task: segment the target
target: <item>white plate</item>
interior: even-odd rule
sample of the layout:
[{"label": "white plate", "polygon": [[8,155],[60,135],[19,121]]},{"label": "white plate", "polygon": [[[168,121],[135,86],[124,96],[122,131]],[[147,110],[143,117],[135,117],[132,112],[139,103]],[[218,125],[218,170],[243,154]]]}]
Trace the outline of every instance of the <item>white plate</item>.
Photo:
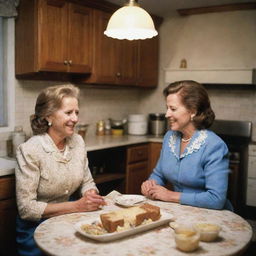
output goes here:
[{"label": "white plate", "polygon": [[141,203],[147,199],[145,197],[141,195],[137,195],[127,194],[128,195],[123,195],[117,196],[114,200],[116,204],[126,207],[130,207],[135,205],[139,203]]},{"label": "white plate", "polygon": [[79,233],[88,238],[102,242],[106,242],[119,239],[125,237],[139,233],[144,231],[149,230],[167,223],[173,220],[173,215],[169,213],[165,212],[161,210],[161,216],[159,220],[143,225],[138,226],[124,231],[110,233],[99,235],[93,235],[89,234],[82,229],[83,224],[91,224],[95,222],[100,222],[100,218],[99,216],[89,220],[79,222],[75,224],[75,228]]}]

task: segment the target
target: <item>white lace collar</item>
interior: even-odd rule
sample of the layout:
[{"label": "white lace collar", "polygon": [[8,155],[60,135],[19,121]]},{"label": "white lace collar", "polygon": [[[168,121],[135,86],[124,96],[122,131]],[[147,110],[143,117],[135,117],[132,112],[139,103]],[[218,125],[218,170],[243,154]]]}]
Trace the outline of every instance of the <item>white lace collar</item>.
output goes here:
[{"label": "white lace collar", "polygon": [[207,137],[207,131],[205,130],[199,130],[201,131],[197,131],[193,136],[191,141],[179,158],[179,151],[180,147],[181,137],[180,133],[175,131],[170,137],[169,142],[169,146],[171,150],[171,151],[175,156],[178,159],[182,158],[193,153],[194,152],[198,151],[203,144],[204,144]]},{"label": "white lace collar", "polygon": [[46,134],[40,135],[39,134],[42,145],[43,148],[46,152],[51,153],[56,161],[66,163],[70,161],[72,157],[70,150],[74,145],[72,144],[74,144],[72,139],[74,138],[70,137],[67,137],[66,142],[65,152],[61,152],[57,147],[48,133],[44,133]]}]

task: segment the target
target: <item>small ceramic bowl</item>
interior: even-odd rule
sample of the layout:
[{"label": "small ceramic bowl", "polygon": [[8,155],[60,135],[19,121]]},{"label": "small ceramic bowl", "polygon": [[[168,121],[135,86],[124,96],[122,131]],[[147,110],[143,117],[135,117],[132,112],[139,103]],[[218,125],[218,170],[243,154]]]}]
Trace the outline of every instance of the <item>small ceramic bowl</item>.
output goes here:
[{"label": "small ceramic bowl", "polygon": [[200,235],[200,240],[206,242],[210,242],[216,240],[216,239],[218,236],[221,229],[222,228],[218,225],[210,223],[198,223],[194,225],[194,227],[198,232]]},{"label": "small ceramic bowl", "polygon": [[175,229],[175,240],[177,248],[182,251],[186,252],[190,252],[196,250],[199,246],[200,235],[192,226],[182,225],[178,225]]}]

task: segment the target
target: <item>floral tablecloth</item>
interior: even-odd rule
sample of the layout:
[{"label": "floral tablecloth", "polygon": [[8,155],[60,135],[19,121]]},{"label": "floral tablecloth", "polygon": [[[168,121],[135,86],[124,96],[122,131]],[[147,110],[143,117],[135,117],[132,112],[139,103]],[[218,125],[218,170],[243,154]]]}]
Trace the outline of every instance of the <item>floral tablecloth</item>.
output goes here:
[{"label": "floral tablecloth", "polygon": [[85,237],[77,233],[74,226],[77,222],[85,220],[109,211],[114,210],[119,208],[111,200],[107,200],[108,204],[102,210],[95,212],[78,213],[63,215],[51,218],[45,221],[37,227],[34,236],[39,247],[45,252],[50,255],[62,256],[99,255],[124,256],[151,256],[165,256],[198,255],[207,256],[236,255],[244,249],[250,241],[252,236],[252,230],[248,222],[239,216],[229,211],[225,210],[219,211],[180,205],[179,204],[148,200],[149,203],[159,206],[161,210],[172,214],[177,223],[189,224],[197,222],[213,222],[219,224],[222,228],[219,238],[215,241],[210,243],[200,242],[200,246],[196,251],[189,253],[179,251],[176,247],[174,239],[174,232],[167,224],[154,229],[125,238],[111,242],[98,242]]}]

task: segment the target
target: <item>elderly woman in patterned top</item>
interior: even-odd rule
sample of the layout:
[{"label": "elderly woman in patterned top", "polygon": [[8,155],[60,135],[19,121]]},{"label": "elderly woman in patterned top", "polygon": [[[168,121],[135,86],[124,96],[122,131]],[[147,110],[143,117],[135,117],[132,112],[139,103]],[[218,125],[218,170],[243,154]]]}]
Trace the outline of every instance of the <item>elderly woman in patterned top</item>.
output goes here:
[{"label": "elderly woman in patterned top", "polygon": [[[211,107],[209,98],[207,93],[202,85],[194,81],[179,81],[171,84],[164,89],[164,95],[166,98],[167,109],[166,114],[170,129],[164,136],[163,144],[160,157],[155,168],[147,181],[143,182],[141,188],[142,194],[152,199],[156,199],[171,202],[176,202],[181,204],[213,209],[226,209],[233,210],[232,205],[226,197],[228,185],[229,166],[228,157],[228,148],[221,138],[208,129],[214,121],[215,115]],[[169,190],[165,186],[167,182],[171,183],[173,189]]]},{"label": "elderly woman in patterned top", "polygon": [[[43,219],[63,214],[78,212],[95,211],[105,204],[104,199],[98,194],[98,190],[94,182],[88,166],[88,160],[84,142],[81,136],[74,133],[75,126],[78,121],[79,110],[78,103],[79,89],[72,85],[62,85],[49,87],[42,91],[37,98],[35,109],[35,114],[31,116],[31,125],[34,136],[30,138],[27,142],[21,144],[17,150],[17,159],[18,165],[15,172],[16,178],[16,193],[19,216],[17,218],[17,246],[19,255],[42,255],[42,252],[37,248],[33,239],[33,234],[35,229]],[[82,197],[74,202],[70,200],[71,195],[79,189],[80,189]]]}]

